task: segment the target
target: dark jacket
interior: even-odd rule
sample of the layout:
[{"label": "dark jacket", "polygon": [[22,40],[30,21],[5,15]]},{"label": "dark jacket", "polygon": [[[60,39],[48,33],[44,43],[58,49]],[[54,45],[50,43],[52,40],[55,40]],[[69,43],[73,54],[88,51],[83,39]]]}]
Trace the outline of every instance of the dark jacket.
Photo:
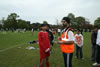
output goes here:
[{"label": "dark jacket", "polygon": [[53,44],[54,37],[52,32],[48,30],[46,31],[49,33],[50,43],[52,46]]},{"label": "dark jacket", "polygon": [[96,45],[97,34],[98,33],[93,31],[91,37],[91,39],[92,45]]}]

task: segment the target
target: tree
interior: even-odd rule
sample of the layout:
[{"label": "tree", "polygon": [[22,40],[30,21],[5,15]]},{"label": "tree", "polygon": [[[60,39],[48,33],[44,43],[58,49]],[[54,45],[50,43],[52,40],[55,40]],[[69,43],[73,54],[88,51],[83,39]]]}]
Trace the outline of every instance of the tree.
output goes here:
[{"label": "tree", "polygon": [[100,17],[98,17],[94,22],[94,26],[98,26],[100,29]]},{"label": "tree", "polygon": [[48,22],[47,21],[43,21],[43,24],[48,24]]},{"label": "tree", "polygon": [[10,13],[12,14],[8,15],[7,19],[4,23],[5,26],[11,29],[16,29],[18,27],[17,24],[17,19],[19,16],[15,13]]},{"label": "tree", "polygon": [[75,18],[74,14],[70,13],[69,13],[67,17],[71,18],[70,19],[71,24],[70,24],[73,28],[77,28],[77,23],[75,22]]},{"label": "tree", "polygon": [[69,17],[70,18],[73,23],[75,18],[74,14],[70,13],[69,13],[67,17]]},{"label": "tree", "polygon": [[27,28],[29,30],[33,29],[31,27],[30,21],[26,21],[28,25]]},{"label": "tree", "polygon": [[83,29],[83,27],[85,24],[85,18],[81,16],[75,18],[75,22],[77,23],[77,28],[79,28]]},{"label": "tree", "polygon": [[0,29],[3,28],[2,24],[0,24]]},{"label": "tree", "polygon": [[32,23],[31,26],[34,30],[40,29],[41,25],[39,22],[35,22],[37,23]]},{"label": "tree", "polygon": [[3,28],[4,26],[4,29],[8,28],[9,30],[11,28],[10,23],[10,21],[9,23],[6,19],[4,22]]},{"label": "tree", "polygon": [[29,22],[21,19],[20,18],[17,22],[18,26],[18,28],[22,29],[27,28],[25,29],[29,29],[30,25],[29,27],[30,23]]}]

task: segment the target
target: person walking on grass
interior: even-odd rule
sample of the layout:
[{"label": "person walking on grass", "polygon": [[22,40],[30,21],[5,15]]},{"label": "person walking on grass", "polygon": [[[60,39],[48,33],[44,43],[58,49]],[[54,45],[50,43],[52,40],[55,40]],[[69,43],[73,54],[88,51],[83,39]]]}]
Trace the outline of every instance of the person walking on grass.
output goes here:
[{"label": "person walking on grass", "polygon": [[96,54],[96,60],[94,64],[93,62],[93,66],[99,66],[100,67],[100,28],[97,33],[97,37],[96,46],[97,47]]},{"label": "person walking on grass", "polygon": [[50,67],[49,63],[50,49],[50,41],[48,32],[47,31],[46,32],[47,28],[46,24],[42,24],[41,28],[42,30],[41,32],[40,30],[38,37],[39,37],[39,41],[40,51],[40,65],[37,66],[40,67],[44,67],[45,62],[46,63],[46,67]]},{"label": "person walking on grass", "polygon": [[83,59],[83,53],[82,49],[83,45],[83,36],[80,32],[80,30],[77,30],[77,34],[75,36],[76,50],[76,58],[79,58],[79,52],[80,54],[80,59]]},{"label": "person walking on grass", "polygon": [[75,38],[74,35],[73,30],[70,26],[70,19],[68,17],[64,17],[62,20],[62,23],[65,29],[63,31],[62,35],[60,39],[62,40],[57,42],[59,44],[61,44],[61,49],[63,53],[64,61],[65,67],[72,67],[72,60],[74,49],[74,42]]}]

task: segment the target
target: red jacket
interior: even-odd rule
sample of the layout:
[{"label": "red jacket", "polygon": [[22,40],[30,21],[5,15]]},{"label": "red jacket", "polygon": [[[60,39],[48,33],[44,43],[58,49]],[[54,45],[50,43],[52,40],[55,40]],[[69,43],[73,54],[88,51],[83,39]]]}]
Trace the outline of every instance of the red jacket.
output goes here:
[{"label": "red jacket", "polygon": [[44,32],[42,31],[40,32],[39,33],[39,42],[40,50],[43,50],[44,51],[48,48],[50,48],[50,41],[48,32]]}]

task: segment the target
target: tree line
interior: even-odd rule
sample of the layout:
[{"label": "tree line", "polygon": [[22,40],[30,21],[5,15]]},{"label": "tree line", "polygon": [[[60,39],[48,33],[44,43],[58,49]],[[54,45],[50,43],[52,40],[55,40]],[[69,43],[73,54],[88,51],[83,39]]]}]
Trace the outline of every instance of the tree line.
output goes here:
[{"label": "tree line", "polygon": [[[1,29],[6,30],[11,30],[22,29],[31,30],[33,28],[35,30],[39,29],[41,27],[41,23],[38,22],[32,23],[29,21],[24,20],[19,18],[20,16],[15,13],[12,13],[8,15],[6,19],[4,18],[1,19],[0,24],[0,31]],[[67,17],[69,17],[71,20],[71,26],[75,29],[82,29],[83,31],[83,29],[87,30],[87,29],[91,30],[95,27],[93,26],[98,26],[100,29],[100,17],[98,17],[95,21],[94,19],[94,24],[90,24],[90,21],[84,17],[82,16],[75,17],[75,15],[71,13],[69,13]],[[58,28],[62,28],[61,25],[61,23],[57,21],[58,22],[54,22],[57,24],[53,25],[50,24],[50,27],[54,29]],[[48,25],[48,22],[47,21],[43,21],[43,23],[47,23]]]},{"label": "tree line", "polygon": [[88,30],[86,29],[92,30],[96,25],[99,29],[100,27],[100,17],[98,17],[95,21],[94,19],[94,24],[90,24],[90,23],[89,19],[86,18],[82,16],[75,17],[74,14],[70,13],[69,12],[68,16],[71,20],[71,26],[76,29],[80,29],[84,30],[82,29]]}]

